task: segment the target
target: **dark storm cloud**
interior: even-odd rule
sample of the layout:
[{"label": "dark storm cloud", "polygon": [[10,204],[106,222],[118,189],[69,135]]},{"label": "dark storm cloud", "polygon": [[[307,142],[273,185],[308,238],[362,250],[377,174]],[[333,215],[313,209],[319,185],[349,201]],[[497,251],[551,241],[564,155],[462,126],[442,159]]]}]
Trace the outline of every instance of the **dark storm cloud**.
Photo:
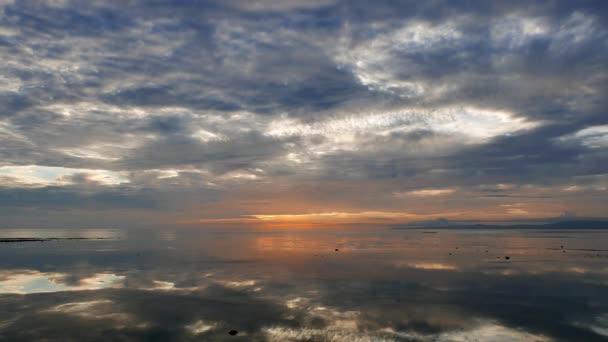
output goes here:
[{"label": "dark storm cloud", "polygon": [[[304,180],[367,182],[394,180],[397,190],[450,187],[473,190],[481,184],[511,183],[516,184],[577,185],[600,189],[603,185],[587,185],[579,177],[602,177],[608,160],[601,147],[606,145],[606,92],[608,88],[608,6],[602,1],[501,2],[469,1],[398,2],[392,1],[223,1],[6,1],[0,6],[0,140],[0,168],[4,186],[20,188],[7,191],[2,201],[34,205],[27,196],[48,198],[50,191],[19,186],[35,181],[24,176],[25,168],[37,175],[36,184],[56,187],[58,182],[92,188],[79,180],[94,179],[102,170],[135,188],[161,192],[170,187],[199,189],[205,199],[208,186],[239,188],[229,180],[282,178],[295,189]],[[103,202],[124,206],[122,189],[96,184]],[[34,167],[61,167],[56,178],[51,180],[48,170]],[[78,206],[78,196],[66,194],[65,205]],[[378,200],[387,187],[384,182],[377,190]],[[147,194],[133,203],[148,203]],[[31,195],[13,196],[13,190]]]}]

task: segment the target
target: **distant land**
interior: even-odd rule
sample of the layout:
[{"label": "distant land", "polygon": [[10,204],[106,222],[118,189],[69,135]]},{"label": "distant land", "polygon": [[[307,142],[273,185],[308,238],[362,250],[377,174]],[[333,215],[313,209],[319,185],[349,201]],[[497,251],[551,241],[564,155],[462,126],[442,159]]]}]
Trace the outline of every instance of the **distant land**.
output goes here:
[{"label": "distant land", "polygon": [[550,223],[528,224],[495,225],[483,224],[464,224],[448,225],[450,224],[440,225],[425,224],[415,225],[411,224],[407,225],[400,225],[394,226],[390,229],[429,229],[433,230],[440,229],[515,229],[582,229],[608,229],[608,221],[594,220],[568,220],[566,221],[562,221]]},{"label": "distant land", "polygon": [[42,242],[60,240],[100,240],[107,239],[102,237],[94,238],[74,237],[62,238],[55,238],[57,237],[47,238],[27,237],[25,238],[0,238],[0,243],[11,243],[34,242]]}]

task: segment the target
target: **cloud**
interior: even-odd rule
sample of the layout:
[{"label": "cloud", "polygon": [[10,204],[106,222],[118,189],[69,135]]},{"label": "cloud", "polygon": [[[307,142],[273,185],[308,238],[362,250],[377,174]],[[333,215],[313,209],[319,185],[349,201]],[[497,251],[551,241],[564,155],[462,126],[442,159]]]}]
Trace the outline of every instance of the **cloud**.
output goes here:
[{"label": "cloud", "polygon": [[578,143],[586,147],[593,148],[600,148],[608,146],[608,125],[602,125],[598,126],[591,126],[580,130],[572,134],[567,135],[557,138],[561,142],[573,142]]},{"label": "cloud", "polygon": [[456,190],[452,189],[422,189],[420,190],[416,190],[405,192],[399,192],[395,193],[395,196],[401,197],[402,196],[406,196],[410,195],[415,196],[439,196],[453,193]]},{"label": "cloud", "polygon": [[442,270],[453,271],[458,270],[458,267],[452,265],[439,263],[400,263],[396,266],[401,267],[408,267],[416,269],[431,270]]},{"label": "cloud", "polygon": [[[16,207],[89,210],[93,207],[167,210],[185,220],[200,218],[191,208],[214,212],[211,218],[238,217],[260,212],[257,207],[244,209],[235,204],[268,195],[262,186],[277,195],[276,202],[288,203],[292,196],[286,189],[298,189],[309,206],[331,206],[323,212],[396,211],[393,193],[405,193],[422,189],[458,189],[458,193],[476,194],[481,184],[512,184],[514,189],[501,189],[500,196],[522,196],[523,185],[532,185],[523,196],[544,196],[566,208],[575,192],[538,190],[582,186],[577,196],[603,196],[599,190],[571,180],[605,175],[608,157],[604,150],[608,80],[608,22],[604,3],[559,1],[535,4],[437,1],[430,4],[328,0],[303,1],[168,1],[116,3],[73,0],[65,1],[4,1],[0,7],[0,138],[0,178],[3,203]],[[475,195],[449,204],[451,196],[435,196],[447,199],[434,205],[434,211],[451,212],[480,207]],[[591,206],[572,210],[599,217],[605,209]],[[281,211],[299,214],[319,211],[301,207]],[[417,206],[415,199],[399,196],[403,204]]]},{"label": "cloud", "polygon": [[113,185],[127,182],[126,176],[116,173],[104,170],[97,170],[75,169],[56,167],[49,167],[33,165],[27,166],[4,166],[0,167],[0,176],[12,178],[16,182],[24,185],[37,186],[62,185],[68,184],[92,182],[100,184]]},{"label": "cloud", "polygon": [[95,274],[90,277],[79,280],[78,284],[66,284],[62,281],[66,274],[42,272],[27,270],[13,271],[9,274],[3,271],[0,275],[0,293],[19,294],[39,293],[65,291],[72,291],[93,290],[110,287],[120,287],[124,276],[118,276],[114,274],[104,273]]},{"label": "cloud", "polygon": [[512,209],[507,209],[507,211],[509,214],[516,215],[528,215],[529,213],[529,212],[523,209],[515,208],[510,208]]}]

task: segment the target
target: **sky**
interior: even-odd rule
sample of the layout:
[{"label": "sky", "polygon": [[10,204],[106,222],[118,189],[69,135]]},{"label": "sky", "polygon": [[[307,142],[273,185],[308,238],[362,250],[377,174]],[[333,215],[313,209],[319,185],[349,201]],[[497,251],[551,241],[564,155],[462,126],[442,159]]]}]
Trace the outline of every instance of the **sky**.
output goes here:
[{"label": "sky", "polygon": [[148,226],[292,228],[362,227],[459,222],[543,222],[563,218],[602,218],[608,215],[608,1],[510,1],[216,0],[81,1],[77,0],[0,0],[0,228],[93,228]]}]

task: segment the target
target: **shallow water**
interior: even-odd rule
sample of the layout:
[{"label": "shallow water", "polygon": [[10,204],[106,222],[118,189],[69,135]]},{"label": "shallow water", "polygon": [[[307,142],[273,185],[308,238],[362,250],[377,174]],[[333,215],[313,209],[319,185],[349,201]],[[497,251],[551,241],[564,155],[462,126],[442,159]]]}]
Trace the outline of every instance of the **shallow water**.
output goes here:
[{"label": "shallow water", "polygon": [[[0,244],[0,341],[36,340],[81,341],[85,340],[264,341],[608,341],[608,231],[420,230],[297,232],[209,232],[166,229],[161,232],[150,230],[125,231],[111,230],[78,231],[22,230],[0,230],[0,238],[41,237],[84,237],[92,240],[60,240]],[[231,329],[239,332],[233,336],[227,334]]]}]

